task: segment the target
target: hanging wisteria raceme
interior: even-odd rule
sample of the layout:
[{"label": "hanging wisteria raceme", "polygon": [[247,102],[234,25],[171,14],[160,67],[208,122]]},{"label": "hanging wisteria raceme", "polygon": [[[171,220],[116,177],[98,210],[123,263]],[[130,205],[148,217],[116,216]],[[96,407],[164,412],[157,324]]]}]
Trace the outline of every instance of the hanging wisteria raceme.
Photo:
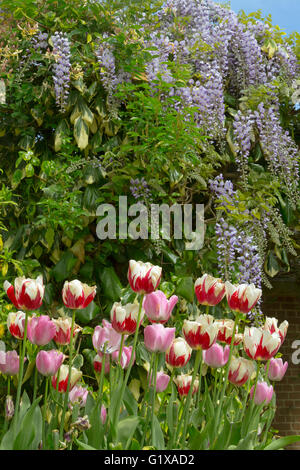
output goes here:
[{"label": "hanging wisteria raceme", "polygon": [[233,126],[233,131],[238,148],[237,152],[236,161],[238,169],[241,175],[243,181],[246,181],[248,170],[248,160],[251,148],[251,138],[253,131],[254,117],[252,112],[248,110],[245,113],[239,110],[234,117]]},{"label": "hanging wisteria raceme", "polygon": [[35,50],[39,50],[40,49],[42,50],[47,48],[48,46],[48,34],[46,33],[42,33],[40,30],[37,35],[35,35],[32,39],[32,43]]},{"label": "hanging wisteria raceme", "polygon": [[68,38],[65,33],[60,32],[56,32],[51,38],[53,46],[53,53],[55,58],[55,62],[53,68],[53,78],[56,98],[56,102],[62,112],[64,112],[66,106],[69,93],[70,73],[71,66],[70,59],[71,56],[70,51],[70,43]]}]

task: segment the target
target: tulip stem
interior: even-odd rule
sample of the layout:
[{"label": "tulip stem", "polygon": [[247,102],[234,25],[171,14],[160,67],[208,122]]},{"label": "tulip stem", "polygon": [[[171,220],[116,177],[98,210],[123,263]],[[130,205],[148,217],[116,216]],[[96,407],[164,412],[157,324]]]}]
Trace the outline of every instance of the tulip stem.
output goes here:
[{"label": "tulip stem", "polygon": [[45,389],[44,402],[43,415],[42,434],[42,449],[45,450],[46,448],[46,429],[45,431],[46,423],[46,419],[47,405],[48,387],[49,383],[49,379],[48,377],[46,378]]},{"label": "tulip stem", "polygon": [[120,407],[122,403],[125,390],[130,374],[134,360],[136,347],[138,336],[139,329],[141,316],[143,300],[144,298],[144,294],[141,294],[140,299],[138,315],[137,320],[137,324],[135,333],[133,343],[132,351],[128,367],[126,373],[125,378],[122,384],[122,389],[121,387],[120,395],[115,411],[113,423],[113,427],[116,428],[116,425],[118,421],[120,412]]},{"label": "tulip stem", "polygon": [[67,388],[65,394],[62,414],[60,426],[60,439],[62,442],[63,438],[64,424],[65,416],[68,404],[69,397],[69,393],[71,378],[72,369],[73,351],[73,334],[75,322],[76,309],[73,310],[72,319],[70,336],[69,353],[69,366],[68,377]]},{"label": "tulip stem", "polygon": [[158,361],[158,355],[159,354],[155,353],[154,358],[154,380],[152,376],[153,381],[152,379],[153,385],[152,404],[151,412],[152,410],[151,423],[151,432],[152,446],[154,446],[154,416],[156,392],[157,373]]},{"label": "tulip stem", "polygon": [[99,385],[98,394],[99,394],[98,397],[97,401],[101,411],[101,407],[103,395],[103,387],[105,371],[106,359],[106,347],[107,343],[105,343],[104,346],[102,358],[101,368]]},{"label": "tulip stem", "polygon": [[189,409],[191,402],[194,384],[199,367],[202,361],[202,349],[198,349],[200,350],[197,350],[192,378],[191,384],[186,400],[184,408],[181,419],[179,423],[175,442],[176,444],[179,437],[182,425],[183,424],[184,424],[184,428],[183,435],[182,444],[184,444],[185,436],[188,423],[189,413]]},{"label": "tulip stem", "polygon": [[28,321],[28,311],[25,311],[24,335],[23,338],[22,347],[19,360],[19,367],[18,382],[16,400],[15,410],[14,421],[14,429],[17,424],[20,403],[21,391],[23,378],[24,362],[26,346],[27,333]]}]

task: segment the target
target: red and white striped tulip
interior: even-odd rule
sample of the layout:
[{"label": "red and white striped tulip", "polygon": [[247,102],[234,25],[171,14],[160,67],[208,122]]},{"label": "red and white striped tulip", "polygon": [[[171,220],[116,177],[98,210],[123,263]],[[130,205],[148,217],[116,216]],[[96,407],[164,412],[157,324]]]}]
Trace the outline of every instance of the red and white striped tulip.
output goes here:
[{"label": "red and white striped tulip", "polygon": [[[268,378],[273,381],[281,381],[283,378],[285,374],[288,367],[288,362],[283,362],[282,358],[272,358],[270,361],[269,369],[268,374]],[[267,366],[266,364],[266,368],[267,370]]]},{"label": "red and white striped tulip", "polygon": [[167,328],[160,324],[155,324],[149,325],[144,329],[144,341],[146,349],[152,352],[166,352],[170,346],[175,337],[176,328]]},{"label": "red and white striped tulip", "polygon": [[130,260],[129,263],[128,275],[128,279],[131,289],[135,292],[142,294],[148,294],[156,290],[161,280],[162,268],[158,266],[152,265],[150,262],[144,263],[140,261]]},{"label": "red and white striped tulip", "polygon": [[29,310],[35,310],[39,308],[42,304],[44,293],[45,288],[43,284],[43,278],[41,274],[36,280],[24,277],[24,276],[16,278],[14,282],[14,286],[6,280],[4,283],[4,288],[9,298],[16,308],[20,309]]},{"label": "red and white striped tulip", "polygon": [[264,327],[264,329],[268,330],[270,333],[274,333],[274,332],[278,333],[281,339],[281,344],[283,343],[286,336],[289,324],[286,320],[281,323],[279,327],[278,326],[278,319],[277,319],[273,317],[266,317]]},{"label": "red and white striped tulip", "polygon": [[46,315],[42,315],[39,317],[33,317],[29,320],[28,325],[28,338],[31,343],[39,346],[43,346],[47,344],[54,338],[56,331],[56,327],[52,320]]},{"label": "red and white striped tulip", "polygon": [[[69,366],[63,364],[58,371],[52,378],[51,382],[53,387],[56,389],[57,383],[57,377],[59,373],[58,391],[61,392],[65,392],[67,391],[67,387],[69,374]],[[69,390],[70,392],[72,389],[81,378],[82,376],[82,372],[74,367],[72,367],[71,370],[71,374]]]},{"label": "red and white striped tulip", "polygon": [[232,356],[230,363],[229,369],[228,380],[233,384],[239,387],[245,384],[252,376],[255,371],[255,368],[253,362],[249,360],[242,357],[238,357]]},{"label": "red and white striped tulip", "polygon": [[281,338],[277,332],[271,333],[269,331],[262,328],[250,327],[245,327],[244,336],[244,349],[246,353],[251,359],[260,360],[268,360],[272,358],[278,351],[281,345]]},{"label": "red and white striped tulip", "polygon": [[170,346],[166,352],[166,362],[170,365],[174,367],[183,367],[187,364],[191,357],[192,350],[184,338],[179,337],[179,338],[174,339]]},{"label": "red and white striped tulip", "polygon": [[[56,327],[56,331],[55,335],[53,339],[57,344],[62,345],[66,345],[70,343],[71,329],[71,327],[72,321],[70,317],[63,317],[65,318],[60,318],[52,320]],[[73,337],[82,329],[77,325],[75,323],[73,331]]]},{"label": "red and white striped tulip", "polygon": [[[100,352],[98,352],[94,358],[93,362],[94,368],[95,371],[101,373],[102,367],[103,358],[103,354]],[[105,354],[105,359],[104,374],[108,374],[110,369],[110,356],[109,354]]]},{"label": "red and white striped tulip", "polygon": [[137,324],[139,309],[139,305],[135,303],[129,303],[123,306],[120,302],[115,302],[112,307],[110,316],[111,320],[112,327],[120,334],[125,334],[129,335],[134,333],[138,327],[139,328],[143,320],[145,311],[142,308],[140,316],[140,321],[138,326]]},{"label": "red and white striped tulip", "polygon": [[143,302],[143,306],[145,313],[149,320],[153,323],[160,323],[164,324],[168,321],[175,306],[178,301],[178,297],[175,295],[171,296],[169,300],[167,298],[165,294],[162,291],[158,290],[157,291],[147,294]]},{"label": "red and white striped tulip", "polygon": [[[263,404],[264,403],[265,405],[269,404],[272,398],[273,394],[273,387],[271,384],[270,386],[265,382],[258,382],[256,387],[254,399],[254,403],[257,405]],[[254,386],[252,386],[250,393],[251,400],[253,398],[254,390]]]},{"label": "red and white striped tulip", "polygon": [[[178,392],[181,397],[187,396],[191,387],[192,380],[192,376],[185,374],[180,374],[182,375],[177,375],[174,379],[174,381],[177,387]],[[199,382],[196,378],[193,385],[192,395],[193,395],[198,392],[199,386]]]},{"label": "red and white striped tulip", "polygon": [[190,347],[197,350],[201,349],[205,350],[211,347],[215,343],[217,336],[218,328],[213,316],[205,314],[198,317],[195,321],[188,320],[184,320],[183,325],[182,331],[185,338]]},{"label": "red and white striped tulip", "polygon": [[195,283],[195,293],[198,300],[200,304],[208,306],[214,306],[218,304],[222,300],[225,295],[225,285],[221,279],[215,278],[212,276],[205,273],[202,277],[197,279]]},{"label": "red and white striped tulip", "polygon": [[262,294],[262,290],[254,286],[254,284],[246,284],[234,285],[227,281],[225,283],[226,295],[228,304],[231,310],[239,312],[246,314],[254,307],[260,298]]},{"label": "red and white striped tulip", "polygon": [[[218,327],[218,331],[217,340],[228,345],[232,344],[231,343],[233,333],[234,325],[234,321],[230,319],[223,319],[221,320],[217,320],[216,323]],[[234,345],[236,346],[242,342],[243,340],[243,335],[236,332],[239,330],[236,327],[236,331],[234,337]]]},{"label": "red and white striped tulip", "polygon": [[226,364],[229,358],[230,347],[227,344],[224,349],[221,345],[215,343],[208,349],[203,351],[203,361],[209,366],[213,368],[217,368],[222,367]]},{"label": "red and white striped tulip", "polygon": [[83,309],[87,307],[93,300],[96,294],[96,286],[91,287],[86,284],[82,283],[78,280],[74,280],[69,282],[67,280],[64,284],[62,292],[62,296],[63,302],[66,307],[70,309]]},{"label": "red and white striped tulip", "polygon": [[23,339],[24,337],[25,316],[26,316],[24,312],[20,311],[16,312],[11,312],[8,314],[7,321],[7,325],[8,329],[12,335],[13,336],[18,339]]},{"label": "red and white striped tulip", "polygon": [[38,371],[43,375],[48,377],[50,376],[54,376],[57,372],[61,365],[64,359],[64,354],[58,351],[53,349],[54,350],[47,351],[43,350],[38,352],[36,359],[36,366]]}]

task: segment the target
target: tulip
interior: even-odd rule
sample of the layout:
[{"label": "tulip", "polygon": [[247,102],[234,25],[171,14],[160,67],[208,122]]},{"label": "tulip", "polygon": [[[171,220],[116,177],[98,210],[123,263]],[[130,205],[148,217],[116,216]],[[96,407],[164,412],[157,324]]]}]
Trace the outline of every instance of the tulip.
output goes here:
[{"label": "tulip", "polygon": [[[63,364],[58,371],[52,378],[51,383],[52,381],[52,385],[56,390],[57,383],[57,379],[59,373],[58,391],[61,392],[66,392],[67,390],[68,381],[69,375],[69,366]],[[71,370],[71,374],[69,391],[73,390],[72,389],[81,378],[83,373],[74,367],[72,367]]]},{"label": "tulip", "polygon": [[143,303],[143,307],[148,318],[152,323],[160,323],[164,324],[168,321],[175,306],[178,300],[178,296],[174,295],[168,300],[165,294],[162,291],[158,290],[151,293],[146,296]]},{"label": "tulip", "polygon": [[[231,343],[233,333],[234,325],[234,321],[230,319],[223,319],[221,320],[217,320],[216,323],[218,327],[218,331],[217,340],[226,344],[230,345]],[[234,344],[235,346],[239,344],[243,341],[243,335],[237,333],[237,328],[234,337]]]},{"label": "tulip", "polygon": [[[187,396],[189,392],[191,386],[192,380],[192,376],[184,374],[182,374],[177,376],[173,379],[177,387],[179,395],[182,397],[183,396]],[[192,395],[193,395],[198,392],[199,386],[199,381],[196,379],[193,386]]]},{"label": "tulip", "polygon": [[215,278],[205,273],[202,277],[197,279],[195,283],[195,293],[198,300],[200,304],[210,306],[214,306],[218,304],[223,298],[225,294],[225,284],[220,280],[222,279]]},{"label": "tulip", "polygon": [[66,281],[63,286],[62,295],[63,302],[66,307],[72,309],[82,309],[87,307],[91,303],[94,298],[96,294],[96,286],[91,287],[86,284],[81,283],[79,280],[74,280],[70,282]]},{"label": "tulip", "polygon": [[286,320],[281,323],[279,327],[278,326],[278,319],[274,318],[266,317],[265,323],[263,328],[269,331],[271,334],[275,332],[279,335],[281,340],[281,344],[283,343],[287,333],[287,331],[289,324]]},{"label": "tulip", "polygon": [[272,358],[277,352],[281,345],[281,340],[279,334],[275,332],[271,334],[269,331],[262,328],[250,327],[245,327],[244,336],[244,349],[246,353],[251,359],[262,360],[268,360]]},{"label": "tulip", "polygon": [[39,346],[43,346],[49,343],[54,337],[56,333],[56,327],[52,320],[50,320],[49,316],[45,315],[41,315],[40,317],[32,317],[28,323],[28,338],[31,343]]},{"label": "tulip", "polygon": [[175,338],[166,352],[166,362],[170,365],[174,367],[184,367],[189,361],[191,356],[192,350],[184,338]]},{"label": "tulip", "polygon": [[[95,371],[100,373],[102,369],[103,354],[100,351],[94,358],[93,362],[94,368]],[[107,374],[109,373],[110,367],[110,361],[109,356],[107,353],[105,356],[105,364],[104,373]]]},{"label": "tulip", "polygon": [[27,280],[24,276],[16,278],[14,282],[14,286],[7,281],[4,282],[4,288],[9,298],[16,308],[21,309],[30,310],[34,310],[39,308],[42,304],[44,293],[43,277],[41,275],[35,280],[28,278]]},{"label": "tulip", "polygon": [[[265,405],[269,404],[272,398],[273,394],[273,387],[272,385],[268,386],[269,385],[265,382],[258,382],[256,387],[254,399],[254,403],[257,405],[263,404],[264,403]],[[250,393],[251,400],[253,398],[254,390],[254,386],[252,386]]]},{"label": "tulip", "polygon": [[122,335],[117,332],[107,320],[103,319],[102,322],[103,327],[99,325],[95,327],[94,332],[92,338],[93,345],[97,352],[104,352],[104,348],[106,353],[111,353],[117,350],[119,350],[121,341]]},{"label": "tulip", "polygon": [[72,405],[73,404],[78,404],[80,408],[81,407],[85,406],[87,400],[88,392],[87,388],[75,385],[72,389],[69,394],[69,399]]},{"label": "tulip", "polygon": [[[115,302],[113,305],[111,312],[111,323],[113,328],[120,334],[132,334],[136,331],[139,309],[139,305],[130,303],[123,306],[121,303]],[[140,321],[138,327],[140,326],[143,320],[144,314],[144,309],[141,310]]]},{"label": "tulip", "polygon": [[288,362],[283,363],[283,360],[280,358],[272,358],[270,361],[269,369],[268,374],[268,378],[273,381],[281,381],[283,378],[285,374],[288,367]]},{"label": "tulip", "polygon": [[162,268],[158,266],[155,266],[148,262],[144,263],[140,261],[130,260],[129,263],[128,275],[128,279],[131,289],[135,292],[142,294],[148,294],[156,290],[160,282],[161,278]]},{"label": "tulip", "polygon": [[58,370],[61,366],[64,359],[64,354],[58,351],[53,349],[54,350],[46,351],[42,350],[37,354],[36,361],[36,365],[37,369],[42,375],[47,376],[52,376],[56,374]]},{"label": "tulip", "polygon": [[8,329],[12,335],[13,336],[18,339],[23,339],[24,335],[25,317],[25,313],[21,311],[17,311],[19,312],[10,312],[8,315],[7,321],[7,325]]},{"label": "tulip", "polygon": [[170,376],[161,371],[157,373],[156,380],[156,392],[159,393],[164,392],[168,386],[170,380]]},{"label": "tulip", "polygon": [[144,330],[144,341],[146,349],[152,352],[166,352],[169,347],[174,339],[175,335],[176,328],[166,328],[161,324],[154,324],[152,325],[148,325]]},{"label": "tulip", "polygon": [[[5,354],[5,362],[0,364],[0,371],[4,374],[10,376],[19,374],[20,359],[16,351],[14,350],[12,351],[7,351]],[[24,363],[26,360],[26,358],[24,358]]]},{"label": "tulip", "polygon": [[204,351],[203,352],[203,359],[205,363],[209,366],[213,368],[217,368],[222,367],[226,364],[229,358],[230,347],[227,344],[224,349],[220,344],[214,343],[210,348]]},{"label": "tulip", "polygon": [[209,348],[213,345],[216,340],[218,329],[213,316],[204,314],[198,317],[195,321],[188,320],[184,320],[183,325],[182,331],[185,338],[190,347],[197,350],[201,349],[205,350]]},{"label": "tulip", "polygon": [[107,411],[104,405],[102,405],[101,408],[101,421],[103,425],[105,424],[107,416]]},{"label": "tulip", "polygon": [[[70,317],[64,317],[66,318],[62,318],[54,319],[52,320],[56,327],[56,331],[55,335],[53,339],[57,344],[62,345],[66,345],[70,343],[71,329],[71,325],[72,321]],[[73,338],[81,329],[78,325],[74,325],[73,334]]]},{"label": "tulip", "polygon": [[[122,349],[121,359],[120,362],[122,369],[126,369],[129,366],[130,360],[132,353],[132,346],[126,347],[125,345]],[[111,356],[112,356],[112,360],[117,363],[118,363],[119,353],[119,351],[114,351]],[[134,355],[133,364],[135,360],[135,353]]]},{"label": "tulip", "polygon": [[229,382],[239,387],[245,384],[252,376],[255,371],[255,368],[252,361],[249,360],[242,357],[237,357],[233,356],[230,362],[228,378]]},{"label": "tulip", "polygon": [[228,281],[225,282],[226,295],[228,304],[231,310],[239,312],[246,314],[255,306],[262,294],[262,290],[258,288],[255,288],[254,284],[247,284],[233,285]]}]

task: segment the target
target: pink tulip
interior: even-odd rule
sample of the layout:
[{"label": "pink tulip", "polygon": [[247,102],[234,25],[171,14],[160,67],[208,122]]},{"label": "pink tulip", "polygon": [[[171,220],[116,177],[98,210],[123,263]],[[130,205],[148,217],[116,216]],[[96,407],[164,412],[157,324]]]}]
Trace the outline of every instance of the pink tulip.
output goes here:
[{"label": "pink tulip", "polygon": [[[130,303],[123,306],[120,302],[115,302],[112,307],[111,314],[111,323],[113,328],[120,334],[132,334],[136,331],[137,327],[138,314],[139,310],[139,305]],[[140,326],[143,320],[144,314],[143,308],[141,311],[139,324],[138,327]]]},{"label": "pink tulip", "polygon": [[228,380],[233,384],[239,387],[245,384],[252,376],[255,370],[253,362],[249,360],[242,357],[237,357],[233,356],[230,363],[229,370]]},{"label": "pink tulip", "polygon": [[63,286],[62,295],[63,302],[66,307],[72,309],[82,309],[87,307],[91,303],[94,298],[96,294],[96,286],[91,287],[86,284],[82,283],[78,280],[74,280],[70,282],[66,281]]},{"label": "pink tulip", "polygon": [[227,344],[224,349],[221,345],[215,343],[208,349],[203,351],[203,359],[205,363],[209,366],[213,368],[217,368],[222,367],[226,364],[229,358],[229,354],[230,348]]},{"label": "pink tulip", "polygon": [[[173,379],[177,387],[178,392],[181,397],[187,396],[191,387],[192,380],[192,376],[184,374],[182,374],[177,376]],[[193,395],[198,392],[199,386],[199,381],[196,379],[193,386],[192,395]]]},{"label": "pink tulip", "polygon": [[107,411],[104,405],[102,405],[101,408],[101,421],[103,425],[105,424],[107,416]]},{"label": "pink tulip", "polygon": [[[93,362],[94,368],[95,371],[101,373],[102,368],[103,354],[100,352],[98,352],[94,358]],[[110,356],[107,354],[105,354],[105,364],[104,373],[107,374],[109,373],[110,367]]]},{"label": "pink tulip", "polygon": [[165,391],[168,386],[170,380],[170,376],[161,371],[157,373],[156,382],[156,392],[159,393]]},{"label": "pink tulip", "polygon": [[220,280],[222,279],[215,278],[205,273],[202,277],[197,279],[195,283],[195,293],[198,300],[200,304],[210,306],[214,306],[218,304],[223,298],[225,294],[225,284]]},{"label": "pink tulip", "polygon": [[12,335],[13,336],[18,339],[23,339],[24,335],[25,317],[25,313],[21,311],[17,311],[19,312],[10,312],[8,315],[7,321],[7,325],[8,329]]},{"label": "pink tulip", "polygon": [[227,301],[231,310],[239,312],[246,314],[255,306],[262,294],[262,290],[258,288],[255,288],[254,284],[248,284],[232,285],[228,280],[225,283]]},{"label": "pink tulip", "polygon": [[4,288],[9,298],[16,308],[20,309],[31,310],[35,310],[39,308],[42,304],[44,293],[43,277],[41,275],[35,280],[28,278],[27,280],[24,276],[16,278],[14,282],[14,286],[7,281],[4,282]]},{"label": "pink tulip", "polygon": [[183,325],[182,331],[185,338],[187,342],[192,349],[204,349],[202,350],[208,349],[215,343],[218,331],[216,323],[213,316],[205,314],[198,317],[195,321],[188,320],[184,320]]},{"label": "pink tulip", "polygon": [[142,294],[148,294],[156,290],[160,282],[161,278],[162,268],[158,266],[155,266],[148,262],[144,263],[140,261],[130,260],[129,263],[128,275],[128,279],[131,289],[135,292]]},{"label": "pink tulip", "polygon": [[121,341],[122,335],[117,332],[107,320],[103,319],[102,322],[102,326],[96,326],[93,333],[92,340],[94,348],[99,352],[103,352],[104,351],[109,354],[119,349]]},{"label": "pink tulip", "polygon": [[[254,402],[257,406],[263,403],[266,405],[269,404],[272,398],[273,394],[273,387],[272,385],[268,386],[269,385],[265,382],[258,382],[256,388],[254,400]],[[250,393],[251,400],[253,398],[254,390],[254,386],[252,386]]]},{"label": "pink tulip", "polygon": [[155,324],[149,325],[144,329],[144,341],[146,349],[152,352],[164,352],[168,349],[175,337],[175,333],[176,329],[174,328],[166,328],[161,324]]},{"label": "pink tulip", "polygon": [[192,350],[184,338],[177,338],[173,340],[170,346],[166,352],[166,362],[170,365],[174,367],[184,367],[189,361],[191,356]]},{"label": "pink tulip", "polygon": [[[58,375],[59,373],[59,377],[58,390],[60,392],[65,392],[67,391],[67,387],[69,374],[69,366],[63,364],[58,371],[52,378],[51,381],[52,385],[56,390],[57,382]],[[72,389],[81,378],[82,376],[82,372],[76,368],[72,367],[71,370],[71,374],[69,391],[73,390]]]},{"label": "pink tulip", "polygon": [[64,354],[58,351],[53,349],[54,350],[46,351],[42,350],[37,354],[36,361],[36,365],[37,369],[42,375],[47,376],[51,376],[55,375],[62,364],[64,358]]},{"label": "pink tulip", "polygon": [[268,360],[272,358],[278,351],[281,345],[281,340],[279,334],[275,332],[270,334],[270,331],[262,328],[250,327],[245,327],[244,334],[244,349],[246,353],[251,359],[260,360]]},{"label": "pink tulip", "polygon": [[77,404],[81,407],[85,406],[88,394],[89,393],[87,389],[83,387],[75,385],[72,389],[69,394],[69,399],[72,405],[73,404]]},{"label": "pink tulip", "polygon": [[143,302],[143,306],[145,310],[145,314],[152,323],[160,323],[164,324],[168,321],[175,306],[178,301],[178,296],[174,295],[168,300],[165,294],[162,291],[158,290],[157,291],[147,294]]},{"label": "pink tulip", "polygon": [[54,337],[56,333],[56,327],[52,320],[50,320],[49,316],[45,315],[41,315],[40,317],[32,317],[28,323],[28,338],[31,343],[39,346],[43,346],[49,343]]},{"label": "pink tulip", "polygon": [[[56,327],[56,331],[55,335],[53,339],[57,344],[62,345],[66,345],[70,343],[71,329],[71,325],[72,321],[70,317],[64,317],[66,318],[62,318],[54,319],[52,320]],[[75,323],[73,331],[73,337],[82,329],[77,325]]]},{"label": "pink tulip", "polygon": [[281,323],[279,327],[278,326],[278,319],[274,318],[266,317],[265,323],[263,328],[271,333],[276,333],[280,336],[281,342],[282,345],[283,343],[287,333],[287,331],[289,324],[286,320]]},{"label": "pink tulip", "polygon": [[285,374],[288,367],[288,362],[283,363],[283,360],[280,358],[272,358],[270,361],[268,376],[270,380],[275,381],[281,381],[283,378]]},{"label": "pink tulip", "polygon": [[[4,354],[5,358],[4,363],[2,360],[0,366],[0,371],[4,374],[9,376],[13,375],[17,375],[19,372],[20,359],[16,351],[14,350],[12,351],[8,351]],[[26,359],[27,358],[24,358],[24,363]]]},{"label": "pink tulip", "polygon": [[[126,369],[129,365],[132,353],[132,346],[126,347],[127,346],[123,346],[121,357],[121,365],[122,369]],[[119,363],[118,362],[119,354],[119,350],[115,351],[111,354],[113,362]],[[134,354],[133,365],[135,360],[135,355]]]}]

